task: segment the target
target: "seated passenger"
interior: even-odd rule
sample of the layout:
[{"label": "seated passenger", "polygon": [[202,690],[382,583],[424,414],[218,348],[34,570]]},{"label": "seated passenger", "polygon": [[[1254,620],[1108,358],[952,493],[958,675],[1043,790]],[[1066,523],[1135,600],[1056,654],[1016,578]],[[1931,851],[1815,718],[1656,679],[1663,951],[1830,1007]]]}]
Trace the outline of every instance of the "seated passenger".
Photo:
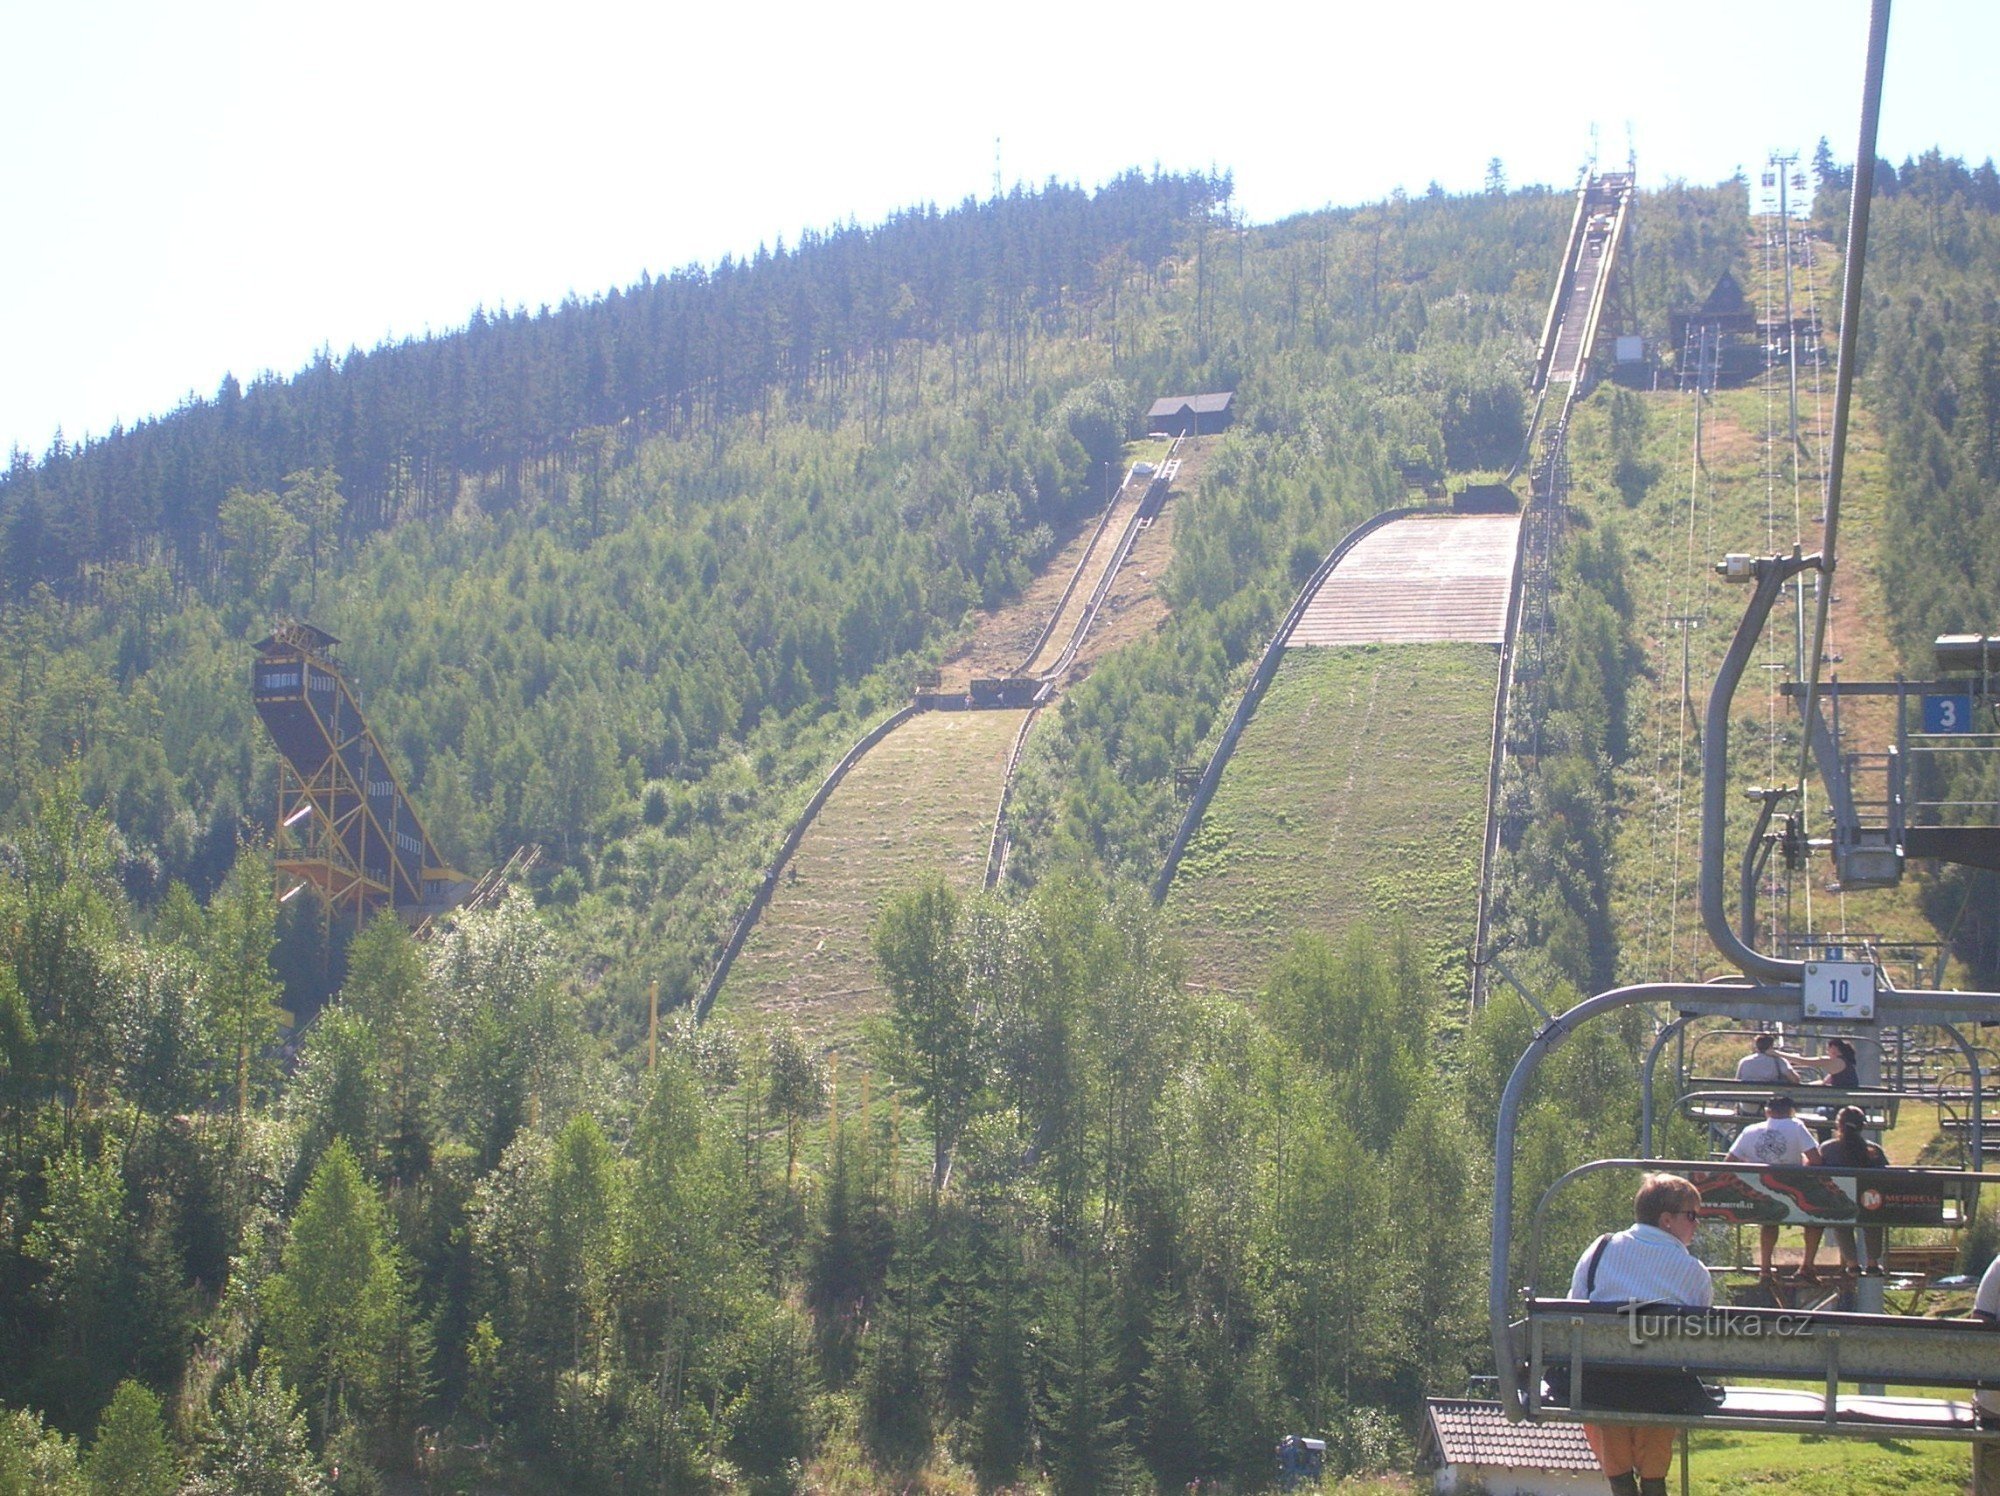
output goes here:
[{"label": "seated passenger", "polygon": [[[2000,1324],[2000,1255],[1986,1267],[1976,1291],[1972,1311],[1973,1316],[1989,1324]],[[2000,1392],[1981,1389],[1975,1393],[1975,1402],[1979,1409],[1981,1423],[1989,1427],[2000,1426]]]},{"label": "seated passenger", "polygon": [[[1790,1097],[1775,1093],[1764,1102],[1765,1120],[1747,1126],[1732,1145],[1727,1156],[1730,1161],[1754,1164],[1766,1167],[1791,1167],[1820,1164],[1821,1157],[1816,1138],[1793,1116],[1794,1106]],[[1775,1276],[1773,1258],[1779,1231],[1778,1224],[1760,1225],[1760,1275],[1767,1280]],[[1806,1225],[1804,1263],[1798,1275],[1804,1280],[1814,1278],[1814,1263],[1824,1228],[1818,1225]]]},{"label": "seated passenger", "polygon": [[[1841,1037],[1828,1038],[1826,1058],[1822,1062],[1825,1074],[1813,1085],[1838,1089],[1859,1089],[1862,1083],[1858,1073],[1856,1052],[1851,1042]],[[1834,1129],[1827,1126],[1815,1126],[1813,1130],[1823,1146],[1834,1136]]]},{"label": "seated passenger", "polygon": [[1759,1033],[1753,1043],[1753,1052],[1738,1062],[1736,1077],[1739,1082],[1762,1084],[1800,1084],[1800,1077],[1790,1062],[1805,1057],[1792,1055],[1777,1048],[1777,1036],[1770,1033]]},{"label": "seated passenger", "polygon": [[[1841,1108],[1835,1119],[1838,1137],[1820,1149],[1820,1165],[1847,1168],[1887,1168],[1889,1164],[1883,1150],[1863,1136],[1867,1117],[1861,1108],[1849,1105]],[[1844,1271],[1877,1274],[1882,1273],[1885,1254],[1886,1227],[1877,1226],[1860,1228],[1865,1253],[1857,1264],[1855,1227],[1833,1226],[1832,1233]]]},{"label": "seated passenger", "polygon": [[1851,1042],[1841,1037],[1831,1037],[1826,1042],[1826,1073],[1817,1084],[1831,1088],[1858,1089],[1862,1083],[1858,1073],[1856,1050]]},{"label": "seated passenger", "polygon": [[[1633,1227],[1601,1237],[1578,1260],[1569,1289],[1570,1298],[1612,1303],[1661,1302],[1706,1308],[1713,1304],[1713,1285],[1708,1271],[1688,1250],[1698,1223],[1701,1194],[1691,1182],[1675,1174],[1647,1174],[1635,1198]],[[1585,1424],[1585,1434],[1616,1496],[1664,1496],[1676,1432],[1672,1427],[1651,1425]]]}]

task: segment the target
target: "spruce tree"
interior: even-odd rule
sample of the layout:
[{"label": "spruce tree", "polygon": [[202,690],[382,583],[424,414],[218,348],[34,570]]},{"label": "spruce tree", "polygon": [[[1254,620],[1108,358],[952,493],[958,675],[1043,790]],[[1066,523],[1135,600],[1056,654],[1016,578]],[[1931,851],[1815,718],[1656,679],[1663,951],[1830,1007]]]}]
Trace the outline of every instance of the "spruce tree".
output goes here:
[{"label": "spruce tree", "polygon": [[84,1468],[93,1496],[172,1496],[179,1486],[179,1470],[168,1442],[159,1399],[141,1383],[128,1380],[119,1385],[101,1417]]},{"label": "spruce tree", "polygon": [[1112,1297],[1103,1267],[1079,1257],[1062,1266],[1046,1287],[1045,1317],[1051,1323],[1043,1376],[1045,1390],[1039,1420],[1051,1482],[1061,1496],[1127,1489],[1136,1485],[1134,1460],[1126,1436],[1126,1420],[1117,1413],[1119,1394]]},{"label": "spruce tree", "polygon": [[376,1407],[395,1385],[400,1363],[409,1357],[412,1314],[398,1256],[388,1238],[385,1211],[344,1140],[336,1140],[313,1174],[295,1216],[278,1273],[265,1283],[263,1299],[271,1353],[288,1381],[306,1397],[322,1431],[329,1434],[362,1407]]}]

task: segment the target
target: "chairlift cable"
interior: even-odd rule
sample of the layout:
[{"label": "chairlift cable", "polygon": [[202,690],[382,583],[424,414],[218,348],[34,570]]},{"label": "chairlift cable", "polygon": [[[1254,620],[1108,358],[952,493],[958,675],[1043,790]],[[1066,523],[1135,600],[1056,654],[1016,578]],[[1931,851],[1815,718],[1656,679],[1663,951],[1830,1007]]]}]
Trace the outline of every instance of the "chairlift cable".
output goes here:
[{"label": "chairlift cable", "polygon": [[1820,677],[1837,556],[1839,510],[1855,368],[1867,232],[1872,194],[1890,0],[1872,0],[1860,130],[1854,169],[1846,257],[1843,267],[1843,292],[1832,435],[1815,620],[1809,658],[1796,779],[1801,788],[1807,780],[1810,757],[1811,726],[1817,712]]},{"label": "chairlift cable", "polygon": [[[1692,393],[1692,423],[1688,496],[1683,562],[1678,580],[1677,613],[1684,651],[1689,620],[1696,615],[1692,579],[1698,579],[1702,590],[1701,613],[1706,614],[1707,569],[1702,552],[1709,542],[1700,538],[1705,469],[1701,454],[1706,351],[1697,356]],[[1666,968],[1669,974],[1679,965],[1678,944],[1682,881],[1682,850],[1685,837],[1686,777],[1689,724],[1689,701],[1684,678],[1676,688],[1676,715],[1673,832],[1670,857],[1671,896]]]},{"label": "chairlift cable", "polygon": [[[1775,404],[1772,383],[1772,341],[1768,330],[1776,323],[1771,311],[1773,300],[1773,244],[1775,235],[1767,211],[1762,243],[1763,256],[1762,301],[1765,314],[1761,353],[1765,364],[1763,380],[1765,426],[1763,452],[1766,511],[1766,532],[1765,555],[1774,553],[1776,546]],[[1775,779],[1778,723],[1778,684],[1766,670],[1766,741],[1767,763],[1763,778],[1766,783]]]},{"label": "chairlift cable", "polygon": [[[1665,845],[1678,846],[1680,806],[1676,799],[1673,815],[1676,841],[1668,844],[1665,833],[1669,817],[1665,796],[1654,793],[1651,810],[1653,833],[1650,842],[1656,853],[1650,860],[1650,884],[1647,902],[1648,915],[1643,968],[1650,977],[1660,977],[1672,968],[1671,938],[1665,961],[1656,967],[1654,954],[1662,917],[1661,904],[1663,887],[1668,903],[1667,921],[1671,930],[1679,899],[1678,880],[1669,866],[1663,868],[1658,849]],[[1669,674],[1666,652],[1673,606],[1671,570],[1669,585],[1662,593],[1663,610],[1656,633],[1663,655],[1654,679],[1665,680]],[[1655,742],[1652,762],[1663,769],[1666,762],[1666,713],[1657,706],[1653,713]],[[1683,437],[1683,425],[1687,408],[1685,402],[1675,402],[1675,446]]]},{"label": "chairlift cable", "polygon": [[[1803,238],[1808,273],[1806,283],[1808,304],[1815,333],[1812,354],[1812,373],[1814,454],[1818,471],[1816,478],[1823,514],[1827,493],[1829,449],[1825,402],[1824,379],[1825,362],[1823,328],[1817,306],[1817,291],[1813,260],[1812,235]],[[1813,884],[1810,876],[1793,878],[1788,874],[1788,884],[1795,883],[1802,891],[1805,906],[1803,928],[1809,931],[1813,928]],[[1801,785],[1799,808],[1802,828],[1811,825],[1810,796],[1813,781],[1808,776]],[[1804,526],[1800,496],[1801,482],[1796,464],[1794,468],[1795,532],[1803,539]],[[1798,604],[1802,628],[1803,594],[1801,590]]]}]

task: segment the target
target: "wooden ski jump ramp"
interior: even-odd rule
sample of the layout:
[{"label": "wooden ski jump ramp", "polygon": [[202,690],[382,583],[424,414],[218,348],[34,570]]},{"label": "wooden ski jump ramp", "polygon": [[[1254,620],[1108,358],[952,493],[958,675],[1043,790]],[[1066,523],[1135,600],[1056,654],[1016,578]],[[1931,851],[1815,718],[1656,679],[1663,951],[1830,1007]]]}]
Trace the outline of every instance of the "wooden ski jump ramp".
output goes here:
[{"label": "wooden ski jump ramp", "polygon": [[1521,515],[1417,513],[1367,533],[1313,591],[1285,647],[1442,642],[1504,643]]},{"label": "wooden ski jump ramp", "polygon": [[1156,892],[1188,945],[1191,978],[1197,986],[1248,995],[1262,985],[1274,960],[1303,932],[1337,938],[1353,921],[1405,917],[1438,958],[1471,945],[1475,923],[1498,689],[1516,574],[1521,516],[1417,511],[1378,517],[1347,538],[1305,587],[1276,635],[1203,780]]}]

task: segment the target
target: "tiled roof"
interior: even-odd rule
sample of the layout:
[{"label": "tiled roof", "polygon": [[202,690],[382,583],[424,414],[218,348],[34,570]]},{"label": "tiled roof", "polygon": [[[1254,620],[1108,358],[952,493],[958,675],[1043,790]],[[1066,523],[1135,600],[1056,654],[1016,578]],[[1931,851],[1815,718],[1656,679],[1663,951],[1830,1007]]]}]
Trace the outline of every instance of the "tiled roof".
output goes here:
[{"label": "tiled roof", "polygon": [[1197,414],[1212,414],[1227,410],[1233,398],[1233,392],[1221,392],[1187,396],[1163,397],[1155,401],[1148,411],[1148,418],[1172,414],[1185,409]]},{"label": "tiled roof", "polygon": [[1579,1424],[1567,1422],[1509,1422],[1499,1403],[1435,1398],[1426,1400],[1430,1430],[1443,1464],[1540,1471],[1595,1472],[1599,1467]]}]

